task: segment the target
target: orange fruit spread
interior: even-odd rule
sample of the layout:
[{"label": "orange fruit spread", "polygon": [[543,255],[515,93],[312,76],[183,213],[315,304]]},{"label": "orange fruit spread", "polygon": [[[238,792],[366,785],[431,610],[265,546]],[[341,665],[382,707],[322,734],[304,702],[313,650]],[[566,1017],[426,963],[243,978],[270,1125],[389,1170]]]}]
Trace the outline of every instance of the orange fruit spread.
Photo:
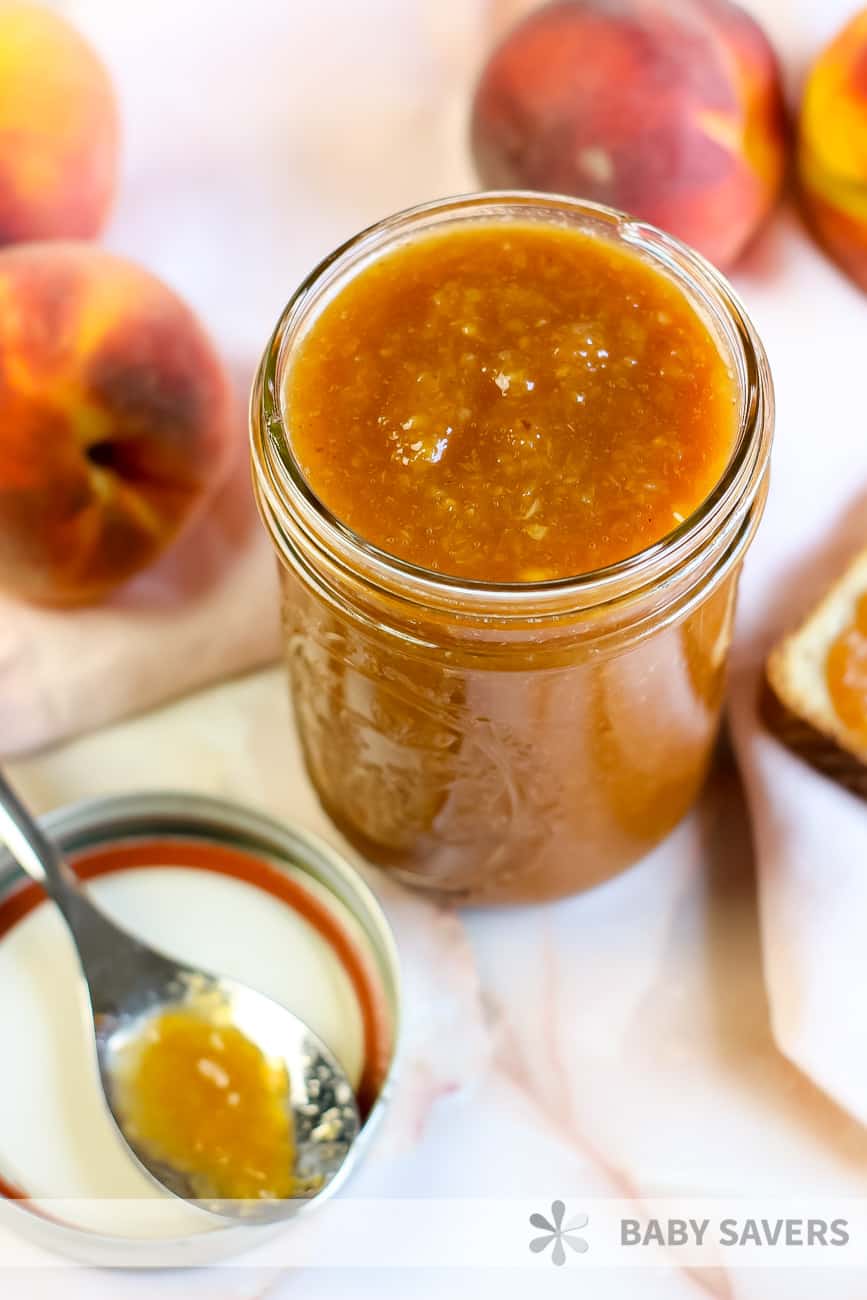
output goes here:
[{"label": "orange fruit spread", "polygon": [[272,1063],[237,1027],[218,1025],[192,1010],[175,1007],[148,1020],[130,1049],[120,1099],[127,1135],[143,1152],[187,1175],[194,1195],[200,1198],[243,1199],[291,1198],[295,1190],[293,1126],[289,1106],[289,1078],[283,1063]]},{"label": "orange fruit spread", "polygon": [[494,582],[533,582],[575,576],[626,559],[666,536],[691,515],[718,483],[734,447],[738,418],[735,378],[713,332],[676,282],[637,253],[592,234],[551,224],[480,222],[414,239],[366,265],[328,302],[303,335],[285,380],[284,400],[294,453],[312,490],[334,515],[363,538],[394,556],[452,576]]},{"label": "orange fruit spread", "polygon": [[859,598],[852,624],[843,630],[832,643],[826,661],[826,681],[834,709],[842,722],[867,741],[867,592]]}]

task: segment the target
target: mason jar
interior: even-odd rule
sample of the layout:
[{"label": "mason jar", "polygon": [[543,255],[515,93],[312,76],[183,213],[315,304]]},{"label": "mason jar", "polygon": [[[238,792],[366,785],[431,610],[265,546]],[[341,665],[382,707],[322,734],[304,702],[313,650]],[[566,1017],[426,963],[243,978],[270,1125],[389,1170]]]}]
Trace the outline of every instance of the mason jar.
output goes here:
[{"label": "mason jar", "polygon": [[[495,903],[548,899],[586,889],[631,865],[665,836],[693,804],[707,770],[719,722],[740,569],[765,504],[773,420],[772,386],[762,345],[728,283],[696,253],[644,223],[588,202],[526,193],[489,193],[431,203],[391,217],[350,240],[316,267],[285,308],[264,355],[251,398],[254,490],[280,566],[284,646],[298,735],[311,781],[336,826],[368,859],[412,885],[458,902]],[[714,334],[735,378],[739,411],[735,445],[721,480],[700,506],[671,533],[633,558],[561,581],[486,584],[426,570],[379,550],[331,514],[306,481],[295,455],[283,397],[286,372],[316,315],[359,270],[403,241],[478,221],[564,223],[630,248],[676,282]]]}]

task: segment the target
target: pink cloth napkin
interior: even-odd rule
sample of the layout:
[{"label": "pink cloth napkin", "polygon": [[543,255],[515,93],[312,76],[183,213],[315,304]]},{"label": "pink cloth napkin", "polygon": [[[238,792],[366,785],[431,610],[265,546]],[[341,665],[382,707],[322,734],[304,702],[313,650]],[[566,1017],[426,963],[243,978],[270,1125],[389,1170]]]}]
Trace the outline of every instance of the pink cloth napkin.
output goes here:
[{"label": "pink cloth napkin", "polygon": [[798,624],[855,552],[867,544],[867,440],[864,423],[864,351],[867,340],[867,298],[848,283],[807,240],[793,212],[780,219],[737,279],[768,349],[777,389],[777,428],[768,511],[744,573],[730,693],[731,728],[752,818],[757,867],[764,966],[775,1038],[782,1051],[863,1123],[867,1118],[867,804],[809,767],[765,731],[757,709],[764,656],[782,632]]},{"label": "pink cloth napkin", "polygon": [[[745,566],[731,673],[729,720],[753,827],[764,966],[773,1033],[780,1049],[843,1107],[867,1124],[867,805],[806,765],[765,730],[758,709],[765,656],[779,636],[799,623],[856,551],[867,544],[867,440],[863,416],[867,330],[867,297],[848,281],[810,240],[792,205],[783,210],[733,277],[765,342],[775,382],[777,415],[771,490],[766,516]],[[807,0],[755,0],[747,6],[769,27],[795,96],[809,62],[853,12],[848,0],[826,0],[820,7]]]},{"label": "pink cloth napkin", "polygon": [[[468,92],[481,55],[502,25],[528,6],[528,0],[368,0],[362,23],[351,0],[320,0],[316,6],[249,4],[240,23],[229,0],[189,0],[173,9],[170,31],[161,6],[140,6],[131,22],[124,6],[72,0],[64,7],[102,50],[119,84],[126,130],[124,186],[108,243],[142,260],[187,295],[211,328],[245,390],[270,327],[293,287],[318,257],[367,222],[414,201],[474,186],[464,146]],[[781,1049],[843,1105],[867,1123],[867,807],[793,757],[762,729],[755,706],[764,654],[781,630],[804,613],[853,549],[867,541],[867,441],[863,424],[867,302],[812,245],[793,210],[781,212],[734,277],[767,345],[777,386],[778,416],[772,490],[765,521],[746,565],[732,675],[732,729],[753,819],[766,973],[774,1030]],[[242,451],[235,477],[209,515],[163,562],[103,609],[61,616],[0,604],[0,753],[19,752],[260,662],[277,653],[276,602],[269,546],[252,516]],[[849,0],[754,0],[748,6],[766,23],[796,87],[807,60],[850,13]],[[677,842],[667,848],[676,871]]]}]

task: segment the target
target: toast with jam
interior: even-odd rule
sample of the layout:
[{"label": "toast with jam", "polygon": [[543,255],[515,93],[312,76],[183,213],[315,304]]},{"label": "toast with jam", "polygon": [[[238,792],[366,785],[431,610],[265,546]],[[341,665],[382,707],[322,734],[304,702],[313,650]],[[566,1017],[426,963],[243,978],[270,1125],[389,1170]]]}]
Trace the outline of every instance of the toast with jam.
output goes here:
[{"label": "toast with jam", "polygon": [[799,626],[779,642],[767,660],[763,711],[766,723],[781,740],[815,768],[867,799],[867,548],[857,555]]}]

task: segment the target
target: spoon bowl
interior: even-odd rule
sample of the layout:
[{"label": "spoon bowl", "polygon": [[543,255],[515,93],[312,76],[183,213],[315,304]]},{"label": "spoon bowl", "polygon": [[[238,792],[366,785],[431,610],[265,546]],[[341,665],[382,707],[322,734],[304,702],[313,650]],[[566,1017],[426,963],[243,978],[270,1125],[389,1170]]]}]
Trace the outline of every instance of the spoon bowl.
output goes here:
[{"label": "spoon bowl", "polygon": [[[0,838],[23,869],[43,886],[58,906],[74,939],[92,1014],[99,1076],[108,1110],[132,1158],[152,1181],[172,1194],[220,1216],[260,1222],[287,1218],[321,1194],[339,1173],[361,1126],[354,1092],[335,1056],[302,1020],[278,1002],[241,983],[180,962],[148,946],[117,925],[92,903],[59,853],[0,774]],[[151,1017],[175,1009],[188,1010],[217,1027],[234,1026],[269,1060],[282,1062],[288,1074],[295,1157],[293,1173],[296,1195],[286,1200],[255,1199],[227,1200],[197,1196],[187,1173],[154,1157],[130,1130],[120,1098],[125,1056]]]}]

